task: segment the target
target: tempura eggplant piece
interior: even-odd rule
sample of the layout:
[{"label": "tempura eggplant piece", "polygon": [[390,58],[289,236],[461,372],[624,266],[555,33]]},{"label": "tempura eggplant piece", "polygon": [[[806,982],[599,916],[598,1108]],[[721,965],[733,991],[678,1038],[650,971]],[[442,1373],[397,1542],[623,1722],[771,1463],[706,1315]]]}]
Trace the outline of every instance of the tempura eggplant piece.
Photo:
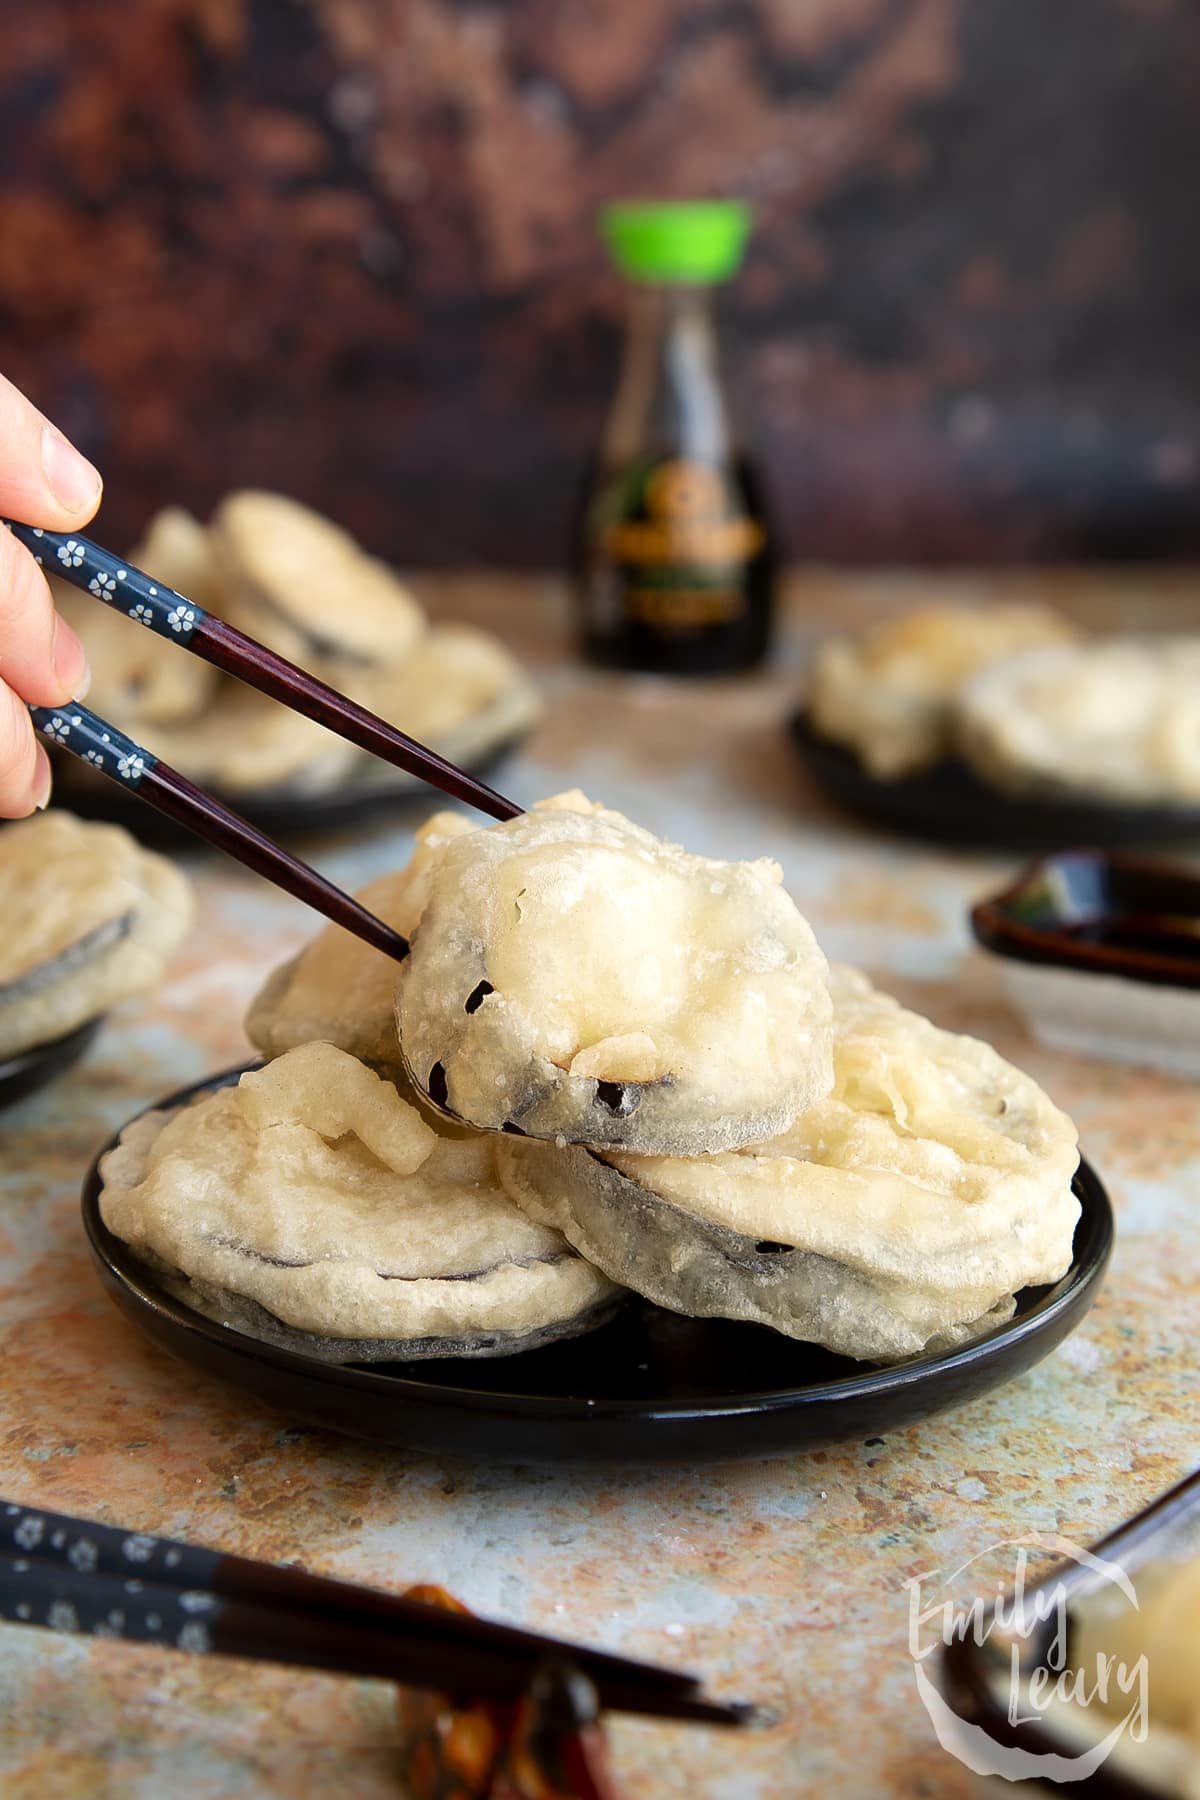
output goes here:
[{"label": "tempura eggplant piece", "polygon": [[730,1149],[775,1135],[830,1088],[830,1005],[826,961],[771,861],[727,863],[688,854],[574,792],[542,803],[526,815],[448,842],[433,869],[428,899],[398,979],[397,1014],[403,1055],[413,1082],[453,1115],[477,1128],[650,1153],[682,1155]]},{"label": "tempura eggplant piece", "polygon": [[314,1041],[174,1113],[143,1114],[102,1161],[102,1215],[107,1226],[196,1308],[243,1332],[332,1363],[510,1354],[581,1333],[608,1316],[624,1294],[580,1257],[557,1231],[530,1220],[508,1199],[495,1173],[493,1139],[442,1136],[385,1080],[335,1046]]},{"label": "tempura eggplant piece", "polygon": [[56,808],[8,826],[0,834],[0,899],[5,924],[0,936],[0,1057],[9,1057],[64,1036],[127,997],[154,987],[191,923],[192,903],[188,880],[165,858],[143,850],[131,835],[119,827],[88,823]]},{"label": "tempura eggplant piece", "polygon": [[683,1159],[561,1148],[513,1138],[503,1139],[498,1163],[507,1192],[537,1221],[560,1230],[591,1263],[659,1305],[688,1316],[745,1319],[858,1359],[894,1360],[966,1341],[1011,1315],[1017,1290],[1058,1279],[1069,1266],[1079,1206],[1070,1186],[1078,1160],[1074,1127],[1033,1082],[981,1041],[944,1031],[877,991],[856,971],[834,971],[834,1088],[773,1141],[732,1153]]}]

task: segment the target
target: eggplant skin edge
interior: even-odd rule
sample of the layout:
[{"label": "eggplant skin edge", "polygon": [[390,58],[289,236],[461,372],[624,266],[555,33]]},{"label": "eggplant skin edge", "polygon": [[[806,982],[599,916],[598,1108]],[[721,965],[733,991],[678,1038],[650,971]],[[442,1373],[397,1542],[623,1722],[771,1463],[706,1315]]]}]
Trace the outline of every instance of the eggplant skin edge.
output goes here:
[{"label": "eggplant skin edge", "polygon": [[418,1361],[508,1357],[583,1335],[607,1323],[632,1297],[627,1290],[610,1291],[574,1314],[519,1333],[499,1328],[480,1330],[457,1337],[447,1336],[385,1340],[326,1337],[291,1326],[254,1300],[219,1287],[195,1280],[152,1259],[144,1258],[156,1280],[172,1298],[217,1323],[272,1346],[334,1365],[414,1362]]},{"label": "eggplant skin edge", "polygon": [[886,1363],[961,1344],[1011,1317],[1015,1305],[1011,1293],[999,1296],[973,1316],[923,1332],[887,1304],[885,1290],[848,1265],[812,1251],[762,1243],[692,1214],[622,1174],[591,1149],[559,1149],[532,1140],[506,1138],[498,1149],[497,1168],[508,1195],[536,1220],[558,1229],[579,1252],[605,1274],[663,1308],[690,1317],[726,1318],[765,1326],[791,1338],[811,1342],[859,1362]]},{"label": "eggplant skin edge", "polygon": [[7,983],[0,984],[0,1014],[8,1006],[54,986],[86,969],[115,946],[129,937],[136,923],[136,908],[130,908],[98,925],[62,949]]}]

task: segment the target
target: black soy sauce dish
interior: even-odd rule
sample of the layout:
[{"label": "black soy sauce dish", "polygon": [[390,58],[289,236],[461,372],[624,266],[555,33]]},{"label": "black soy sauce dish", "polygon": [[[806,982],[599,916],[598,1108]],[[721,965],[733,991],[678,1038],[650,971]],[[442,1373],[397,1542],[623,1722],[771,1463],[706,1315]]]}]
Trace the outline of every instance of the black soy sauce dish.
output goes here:
[{"label": "black soy sauce dish", "polygon": [[[1037,1674],[1050,1692],[1062,1670],[1062,1647],[1057,1639],[1065,1612],[1068,1665],[1079,1606],[1089,1600],[1119,1601],[1118,1578],[1123,1577],[1135,1587],[1145,1567],[1200,1556],[1200,1470],[1196,1471],[1088,1549],[1087,1557],[1062,1562],[1035,1581],[1027,1579],[1022,1603],[1030,1627],[1013,1635],[1006,1628],[1014,1613],[1013,1595],[1006,1595],[1003,1608],[984,1611],[974,1631],[965,1632],[942,1651],[938,1687],[954,1715],[970,1730],[984,1733],[1013,1770],[1013,1752],[1046,1761],[1058,1757],[1060,1779],[1022,1781],[1020,1792],[1049,1799],[1067,1792],[1084,1800],[1183,1800],[1196,1793],[1190,1770],[1187,1785],[1180,1788],[1154,1753],[1154,1666],[1150,1664],[1146,1688],[1152,1724],[1149,1740],[1144,1746],[1125,1731],[1089,1773],[1078,1766],[1119,1721],[1094,1705],[1079,1719],[1050,1706],[1029,1704],[1029,1683]],[[1123,1706],[1136,1695],[1132,1683],[1125,1694],[1114,1678],[1111,1689]],[[1013,1692],[1014,1651],[1019,1688]]]},{"label": "black soy sauce dish", "polygon": [[[511,1357],[363,1366],[336,1366],[264,1343],[213,1321],[167,1293],[122,1241],[106,1230],[100,1212],[99,1156],[86,1177],[82,1197],[83,1224],[101,1281],[118,1308],[143,1332],[192,1367],[246,1390],[252,1406],[265,1401],[297,1420],[406,1448],[510,1463],[647,1465],[772,1457],[893,1430],[1006,1383],[1047,1355],[1081,1321],[1097,1295],[1113,1243],[1113,1215],[1104,1187],[1089,1165],[1082,1163],[1073,1184],[1081,1205],[1071,1268],[1056,1284],[1019,1293],[1015,1318],[965,1347],[883,1367],[854,1362],[755,1325],[685,1318],[634,1300],[607,1324],[585,1336]],[[156,1103],[169,1108],[236,1081],[243,1070],[235,1068]]]},{"label": "black soy sauce dish", "polygon": [[946,758],[928,768],[890,780],[867,772],[854,751],[818,734],[804,709],[793,714],[788,725],[790,741],[809,776],[823,793],[849,813],[907,836],[970,848],[1033,851],[1075,843],[1128,846],[1200,840],[1200,807],[1122,804],[1078,797],[1034,798],[1007,793],[983,781],[959,758]]},{"label": "black soy sauce dish", "polygon": [[0,1059],[0,1111],[7,1109],[50,1083],[83,1057],[104,1022],[101,1016],[88,1021],[71,1032],[53,1041],[35,1046],[14,1056]]},{"label": "black soy sauce dish", "polygon": [[995,957],[1007,988],[1035,1036],[1053,1047],[1106,1060],[1159,1068],[1177,1076],[1200,1078],[1200,871],[1144,856],[1082,848],[1034,860],[1008,887],[973,906],[970,923],[977,942]]}]

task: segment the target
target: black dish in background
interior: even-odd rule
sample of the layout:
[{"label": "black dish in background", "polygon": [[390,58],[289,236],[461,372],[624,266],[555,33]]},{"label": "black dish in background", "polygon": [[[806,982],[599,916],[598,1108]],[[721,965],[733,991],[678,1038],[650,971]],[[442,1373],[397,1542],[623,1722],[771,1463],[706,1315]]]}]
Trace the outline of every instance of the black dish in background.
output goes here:
[{"label": "black dish in background", "polygon": [[[284,789],[231,793],[214,791],[214,796],[266,835],[278,839],[351,829],[392,817],[400,807],[436,809],[442,802],[437,790],[398,769],[393,771],[394,779],[380,778],[370,783],[348,781],[336,788],[308,795]],[[74,773],[78,766],[61,757],[56,762],[55,802],[82,818],[121,825],[133,833],[144,846],[159,850],[209,849],[203,840],[109,779]],[[486,779],[519,745],[527,734],[521,732],[465,766],[467,773]]]},{"label": "black dish in background", "polygon": [[1034,799],[1012,796],[981,781],[964,762],[951,757],[926,770],[888,781],[867,772],[853,751],[818,735],[803,708],[789,719],[789,737],[809,775],[824,792],[847,811],[910,836],[967,847],[996,850],[1040,850],[1075,843],[1108,846],[1179,842],[1200,837],[1200,807],[1128,805],[1070,799]]},{"label": "black dish in background", "polygon": [[1200,874],[1190,868],[1173,866],[1161,859],[1088,849],[1062,851],[1033,861],[1003,892],[977,903],[970,912],[973,934],[985,950],[1013,960],[1177,988],[1200,990]]},{"label": "black dish in background", "polygon": [[[1116,1564],[1130,1577],[1157,1558],[1178,1558],[1181,1532],[1194,1544],[1200,1515],[1200,1473],[1198,1469],[1089,1549],[1101,1566],[1073,1561],[1057,1565],[1024,1590],[1023,1605],[1032,1609],[1033,1596],[1059,1588],[1067,1597],[1068,1608],[1108,1585],[1107,1567]],[[997,1608],[983,1620],[985,1629],[968,1632],[947,1645],[941,1656],[942,1692],[956,1714],[969,1725],[982,1729],[994,1743],[1044,1757],[1079,1758],[1080,1744],[1068,1739],[1051,1716],[1010,1717],[1009,1696],[998,1694],[992,1655],[1000,1629],[991,1643]],[[1122,1770],[1115,1755],[1080,1780],[1070,1775],[1071,1794],[1090,1800],[1162,1800],[1162,1784],[1140,1782],[1133,1770]],[[1058,1628],[1058,1608],[1048,1601],[1036,1616],[1042,1625],[1027,1638],[1026,1667],[1044,1667],[1052,1681],[1058,1667],[1048,1667],[1053,1637]],[[1048,1797],[1062,1794],[1063,1783],[1049,1780],[1022,1782],[1020,1791]],[[1007,1616],[1012,1617],[1012,1596]]]},{"label": "black dish in background", "polygon": [[46,1085],[77,1062],[84,1054],[99,1030],[104,1019],[97,1018],[88,1021],[63,1037],[0,1061],[0,1110],[6,1109]]},{"label": "black dish in background", "polygon": [[[83,1222],[98,1272],[111,1298],[132,1322],[184,1362],[249,1391],[253,1405],[265,1400],[301,1421],[411,1449],[513,1463],[554,1464],[653,1464],[763,1458],[894,1430],[1007,1382],[1046,1355],[1080,1322],[1096,1296],[1113,1243],[1113,1217],[1104,1187],[1085,1162],[1073,1183],[1082,1206],[1071,1269],[1056,1285],[1022,1291],[1015,1319],[964,1348],[883,1368],[865,1366],[751,1324],[690,1320],[635,1301],[608,1324],[583,1337],[512,1357],[340,1368],[262,1343],[212,1321],[165,1293],[125,1244],[106,1229],[100,1214],[98,1165],[93,1163],[82,1192]],[[158,1103],[169,1107],[233,1082],[242,1071],[232,1069]]]}]

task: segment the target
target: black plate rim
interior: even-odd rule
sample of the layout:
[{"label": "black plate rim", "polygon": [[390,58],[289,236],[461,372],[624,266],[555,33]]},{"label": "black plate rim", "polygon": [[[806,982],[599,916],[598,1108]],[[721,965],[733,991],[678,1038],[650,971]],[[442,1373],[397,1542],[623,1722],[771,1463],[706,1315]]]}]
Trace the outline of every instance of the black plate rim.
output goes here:
[{"label": "black plate rim", "polygon": [[104,1023],[105,1015],[100,1013],[55,1039],[39,1044],[0,1061],[0,1110],[40,1090],[59,1074],[64,1072],[83,1056]]},{"label": "black plate rim", "polygon": [[[1082,1206],[1071,1268],[1021,1315],[957,1349],[802,1387],[737,1394],[699,1403],[633,1399],[586,1399],[454,1386],[344,1365],[331,1365],[267,1343],[216,1323],[158,1289],[131,1251],[108,1231],[99,1212],[99,1161],[115,1144],[130,1118],[96,1154],[84,1180],[81,1198],[83,1226],[99,1271],[177,1331],[236,1354],[332,1386],[462,1411],[485,1409],[492,1417],[589,1425],[626,1420],[648,1423],[722,1422],[774,1412],[836,1407],[841,1401],[870,1399],[905,1390],[933,1376],[942,1381],[956,1371],[1005,1354],[1028,1338],[1052,1331],[1061,1315],[1095,1294],[1107,1266],[1116,1231],[1108,1193],[1092,1166],[1082,1157],[1073,1185]],[[234,1082],[254,1061],[205,1077],[142,1110],[164,1110]]]},{"label": "black plate rim", "polygon": [[983,781],[960,758],[945,758],[930,768],[886,781],[869,773],[851,748],[828,738],[814,728],[808,707],[802,705],[787,718],[787,735],[803,767],[822,791],[848,811],[934,841],[959,841],[981,847],[1000,845],[1037,850],[1078,843],[1104,846],[1158,842],[1180,842],[1200,837],[1200,807],[1124,804],[1065,794],[1045,797],[1016,796]]},{"label": "black plate rim", "polygon": [[[393,779],[352,782],[307,794],[286,787],[232,792],[213,789],[212,796],[261,831],[278,836],[336,831],[366,824],[388,809],[438,803],[440,791],[420,778],[395,769]],[[181,824],[159,812],[123,788],[99,776],[84,784],[70,779],[70,761],[58,777],[55,800],[82,817],[122,825],[156,841],[180,842],[204,851],[206,842]],[[528,740],[532,726],[511,733],[464,766],[465,772],[483,780]]]}]

